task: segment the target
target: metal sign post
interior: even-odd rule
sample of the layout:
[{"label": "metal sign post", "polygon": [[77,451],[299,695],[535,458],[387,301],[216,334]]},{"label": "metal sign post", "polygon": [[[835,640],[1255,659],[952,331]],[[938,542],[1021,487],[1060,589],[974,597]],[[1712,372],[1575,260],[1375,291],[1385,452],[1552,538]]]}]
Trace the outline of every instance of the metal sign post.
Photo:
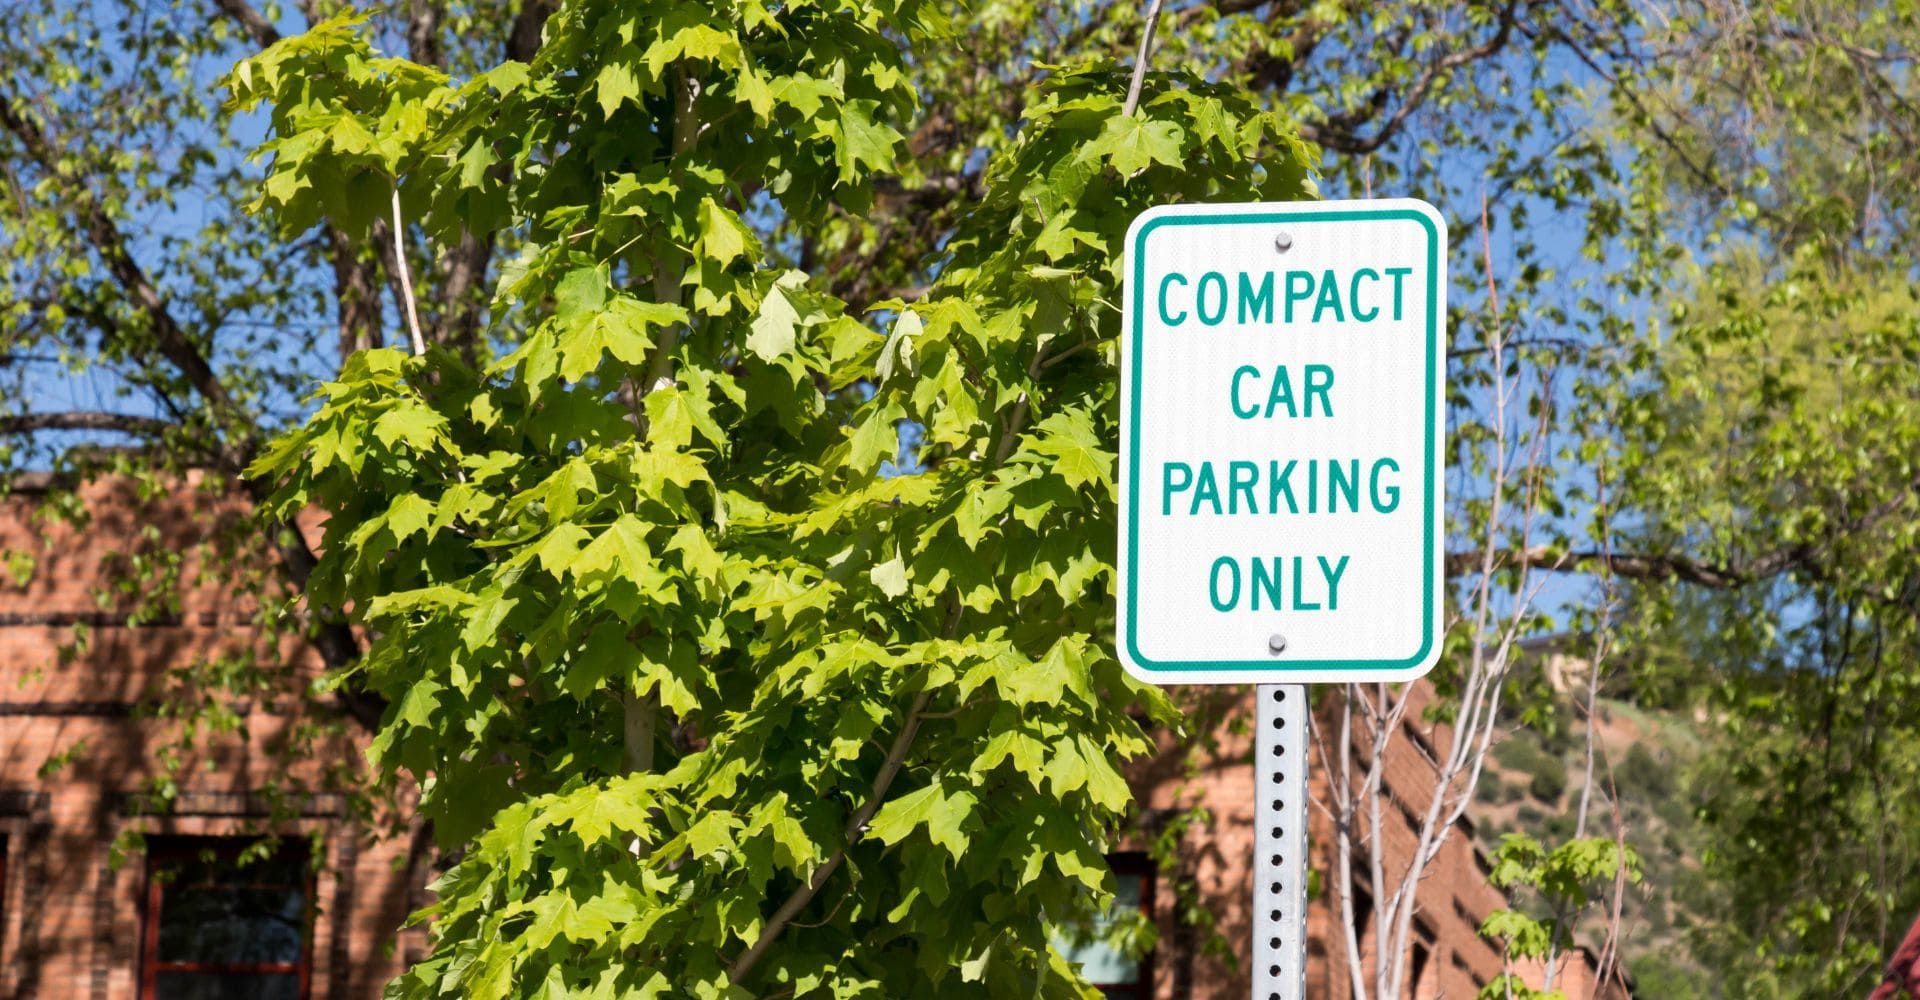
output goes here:
[{"label": "metal sign post", "polygon": [[1116,647],[1126,669],[1155,684],[1257,684],[1253,1000],[1301,1000],[1304,994],[1307,683],[1400,682],[1421,677],[1438,658],[1441,627],[1446,231],[1438,212],[1421,201],[1380,201],[1161,206],[1136,218],[1127,238],[1121,357],[1121,445]]},{"label": "metal sign post", "polygon": [[1257,689],[1256,784],[1254,890],[1253,995],[1256,1000],[1304,1000],[1306,925],[1307,689],[1305,685],[1260,685]]}]

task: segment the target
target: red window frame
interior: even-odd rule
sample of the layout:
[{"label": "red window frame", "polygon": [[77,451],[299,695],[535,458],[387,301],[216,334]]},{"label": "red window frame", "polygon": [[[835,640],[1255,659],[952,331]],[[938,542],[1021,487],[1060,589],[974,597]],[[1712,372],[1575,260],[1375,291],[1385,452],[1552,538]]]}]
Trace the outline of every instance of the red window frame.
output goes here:
[{"label": "red window frame", "polygon": [[[277,853],[297,859],[302,876],[301,888],[304,895],[304,916],[300,958],[298,962],[223,963],[215,962],[164,961],[159,958],[160,932],[168,881],[160,877],[163,864],[171,860],[198,859],[209,850],[217,860],[236,861],[240,853],[259,840],[251,836],[148,837],[144,925],[142,931],[140,963],[140,996],[149,1000],[157,996],[157,978],[163,971],[220,975],[293,974],[296,978],[297,1000],[310,1000],[316,881],[307,863],[307,847],[303,841],[288,839],[279,844]],[[281,888],[282,884],[276,883],[257,887]],[[239,888],[257,884],[237,881]]]},{"label": "red window frame", "polygon": [[7,878],[8,872],[7,865],[9,858],[10,837],[4,833],[0,833],[0,954],[4,954],[6,943],[7,911],[8,898],[7,893],[8,885]]}]

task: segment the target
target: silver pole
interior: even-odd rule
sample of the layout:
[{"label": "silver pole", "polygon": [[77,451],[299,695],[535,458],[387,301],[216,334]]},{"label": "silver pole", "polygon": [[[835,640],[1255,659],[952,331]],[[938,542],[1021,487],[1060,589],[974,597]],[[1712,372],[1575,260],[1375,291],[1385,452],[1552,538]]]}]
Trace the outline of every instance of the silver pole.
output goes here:
[{"label": "silver pole", "polygon": [[1252,976],[1254,1000],[1303,1000],[1306,947],[1306,829],[1307,791],[1306,770],[1307,688],[1303,685],[1258,685],[1256,710],[1255,811]]}]

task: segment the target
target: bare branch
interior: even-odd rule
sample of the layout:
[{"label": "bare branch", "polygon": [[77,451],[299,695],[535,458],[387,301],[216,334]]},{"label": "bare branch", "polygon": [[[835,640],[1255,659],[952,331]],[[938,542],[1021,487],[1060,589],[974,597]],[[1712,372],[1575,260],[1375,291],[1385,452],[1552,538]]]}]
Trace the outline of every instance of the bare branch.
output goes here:
[{"label": "bare branch", "polygon": [[1139,48],[1133,68],[1129,88],[1122,111],[1123,116],[1131,117],[1136,110],[1141,96],[1147,64],[1152,50],[1154,35],[1162,7],[1162,0],[1150,0],[1146,15]]},{"label": "bare branch", "polygon": [[[1539,585],[1529,586],[1531,566],[1520,565],[1516,580],[1496,582],[1501,540],[1516,531],[1522,548],[1528,548],[1541,502],[1541,470],[1546,462],[1548,408],[1542,408],[1523,447],[1513,447],[1512,436],[1523,428],[1512,419],[1522,376],[1497,377],[1492,384],[1489,451],[1490,503],[1485,522],[1478,526],[1478,549],[1456,557],[1458,565],[1479,575],[1464,603],[1472,611],[1468,627],[1472,638],[1461,672],[1458,705],[1442,753],[1420,753],[1434,768],[1431,792],[1418,820],[1409,815],[1416,843],[1403,864],[1396,865],[1392,884],[1386,882],[1380,802],[1394,793],[1380,783],[1391,741],[1401,736],[1415,689],[1407,686],[1396,699],[1381,685],[1376,706],[1362,700],[1378,720],[1365,778],[1357,787],[1344,781],[1347,799],[1365,798],[1373,841],[1366,846],[1376,907],[1373,997],[1399,996],[1404,985],[1418,891],[1429,866],[1452,838],[1470,800],[1496,725],[1503,686],[1518,637],[1527,626]],[[1494,318],[1488,342],[1495,371],[1502,371],[1510,333],[1499,321],[1499,292],[1489,260],[1487,274],[1487,309]],[[1482,252],[1490,258],[1486,203],[1482,198]],[[1510,584],[1514,598],[1510,605],[1499,597]],[[1357,688],[1348,685],[1348,701],[1361,697]],[[1519,523],[1509,530],[1506,519],[1517,512]],[[1356,977],[1355,995],[1366,995]]]},{"label": "bare branch", "polygon": [[[1618,553],[1596,550],[1561,550],[1548,546],[1535,546],[1518,550],[1498,550],[1493,569],[1523,567],[1552,572],[1581,572],[1605,570],[1620,578],[1687,582],[1720,589],[1734,588],[1815,564],[1815,547],[1801,542],[1743,562],[1724,564],[1696,560],[1680,554],[1652,554]],[[1447,575],[1454,578],[1483,571],[1480,551],[1448,553],[1445,562]]]},{"label": "bare branch", "polygon": [[407,257],[405,242],[406,223],[403,216],[398,185],[396,183],[391,198],[393,222],[393,252],[405,315],[408,325],[413,353],[417,356],[425,354],[426,347],[421,331]]},{"label": "bare branch", "polygon": [[263,15],[246,0],[215,0],[216,6],[222,11],[239,23],[262,49],[280,40],[280,33]]},{"label": "bare branch", "polygon": [[0,416],[0,434],[18,435],[49,431],[106,431],[140,435],[156,435],[179,425],[170,421],[144,416],[97,411],[65,411],[60,412],[34,413]]},{"label": "bare branch", "polygon": [[1397,134],[1411,115],[1425,104],[1434,87],[1455,70],[1500,53],[1512,39],[1518,20],[1520,0],[1508,0],[1499,11],[1495,32],[1481,43],[1437,57],[1426,65],[1410,87],[1401,94],[1395,109],[1370,135],[1361,136],[1360,128],[1378,118],[1392,101],[1392,89],[1386,85],[1376,89],[1358,109],[1331,116],[1325,124],[1305,124],[1301,130],[1303,137],[1334,151],[1350,155],[1362,155],[1376,151]]}]

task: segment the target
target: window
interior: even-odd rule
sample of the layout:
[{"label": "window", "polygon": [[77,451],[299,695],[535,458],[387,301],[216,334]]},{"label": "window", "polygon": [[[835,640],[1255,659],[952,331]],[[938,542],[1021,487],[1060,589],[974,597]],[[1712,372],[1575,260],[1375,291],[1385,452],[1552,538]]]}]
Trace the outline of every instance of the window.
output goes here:
[{"label": "window", "polygon": [[1413,943],[1411,967],[1408,983],[1408,995],[1416,1000],[1424,1000],[1434,995],[1427,977],[1430,967],[1431,943],[1424,940],[1417,940]]},{"label": "window", "polygon": [[1367,887],[1355,881],[1351,884],[1353,900],[1353,926],[1356,940],[1364,947],[1368,940],[1368,936],[1372,928],[1373,910],[1373,899]]},{"label": "window", "polygon": [[266,857],[242,857],[245,849],[259,842],[251,838],[150,838],[146,915],[142,948],[142,997],[148,1000],[303,1000],[306,996],[312,908],[312,882],[304,843],[285,843]]},{"label": "window", "polygon": [[1116,879],[1112,910],[1098,917],[1087,927],[1057,932],[1054,946],[1068,962],[1079,965],[1084,976],[1106,996],[1131,1000],[1149,1000],[1152,988],[1152,951],[1142,948],[1144,926],[1150,925],[1154,915],[1155,868],[1145,853],[1125,852],[1107,857]]},{"label": "window", "polygon": [[1437,984],[1437,970],[1432,960],[1437,938],[1436,933],[1424,917],[1416,917],[1413,928],[1415,939],[1412,945],[1411,967],[1407,983],[1407,995],[1414,1000],[1431,1000],[1439,995]]}]

